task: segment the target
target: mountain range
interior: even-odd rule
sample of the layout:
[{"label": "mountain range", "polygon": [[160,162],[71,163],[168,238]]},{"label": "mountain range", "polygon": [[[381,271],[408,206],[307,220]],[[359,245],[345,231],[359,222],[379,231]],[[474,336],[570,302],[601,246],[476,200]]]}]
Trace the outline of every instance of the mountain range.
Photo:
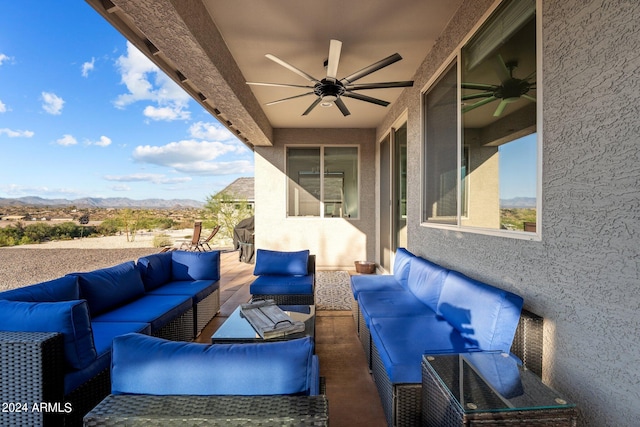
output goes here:
[{"label": "mountain range", "polygon": [[504,209],[515,208],[536,208],[536,197],[516,197],[509,199],[500,199],[500,208]]},{"label": "mountain range", "polygon": [[196,200],[188,199],[151,199],[137,200],[126,198],[96,198],[88,197],[71,200],[67,199],[47,199],[39,197],[28,196],[19,198],[0,198],[0,207],[41,206],[49,206],[53,207],[68,206],[74,206],[78,208],[122,208],[165,209],[170,208],[174,209],[185,208],[202,208],[204,203]]}]

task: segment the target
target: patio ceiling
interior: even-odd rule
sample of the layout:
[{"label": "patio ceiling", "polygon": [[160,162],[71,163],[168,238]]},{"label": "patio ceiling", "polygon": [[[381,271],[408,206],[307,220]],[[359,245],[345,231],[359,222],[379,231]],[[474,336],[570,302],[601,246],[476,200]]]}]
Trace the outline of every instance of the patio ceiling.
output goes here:
[{"label": "patio ceiling", "polygon": [[[271,145],[273,128],[374,128],[381,122],[388,108],[349,98],[343,100],[352,114],[345,118],[335,106],[327,108],[318,106],[306,116],[301,115],[316,98],[312,95],[268,106],[268,102],[305,93],[305,89],[247,86],[246,81],[283,83],[298,85],[309,84],[302,77],[266,58],[265,54],[270,53],[321,80],[327,75],[323,62],[327,59],[330,39],[337,39],[343,42],[337,75],[339,79],[397,52],[402,56],[402,60],[360,79],[358,83],[412,80],[417,69],[461,3],[461,0],[328,0],[315,2],[295,0],[277,0],[265,1],[243,0],[85,0],[92,6],[224,124],[249,145]],[[404,88],[364,90],[360,93],[393,103]]]}]

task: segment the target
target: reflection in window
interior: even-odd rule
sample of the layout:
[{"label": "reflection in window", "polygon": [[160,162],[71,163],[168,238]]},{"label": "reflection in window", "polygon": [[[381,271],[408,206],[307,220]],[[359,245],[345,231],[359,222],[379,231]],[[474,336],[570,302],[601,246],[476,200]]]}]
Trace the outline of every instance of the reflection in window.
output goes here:
[{"label": "reflection in window", "polygon": [[291,147],[287,148],[287,165],[288,187],[287,216],[311,216],[353,218],[358,217],[358,147],[343,147],[327,146],[323,147],[305,148]]}]

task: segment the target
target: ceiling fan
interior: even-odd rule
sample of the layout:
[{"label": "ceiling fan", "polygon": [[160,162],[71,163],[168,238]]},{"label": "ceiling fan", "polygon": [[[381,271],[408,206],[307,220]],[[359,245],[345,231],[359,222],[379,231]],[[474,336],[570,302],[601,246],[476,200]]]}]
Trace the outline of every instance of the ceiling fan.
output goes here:
[{"label": "ceiling fan", "polygon": [[274,83],[247,82],[248,85],[311,89],[311,91],[301,94],[270,102],[265,105],[271,105],[290,100],[311,95],[317,96],[316,100],[303,112],[303,116],[307,115],[319,104],[326,107],[335,104],[345,117],[351,114],[341,97],[346,97],[363,101],[386,107],[390,102],[353,92],[361,90],[407,87],[413,86],[413,81],[405,81],[355,84],[354,82],[370,74],[403,59],[400,55],[396,53],[339,80],[337,74],[340,57],[342,42],[337,40],[330,40],[329,57],[325,62],[327,73],[326,77],[319,80],[303,71],[271,54],[267,54],[266,57],[311,82],[314,85],[301,85]]},{"label": "ceiling fan", "polygon": [[501,85],[474,83],[462,83],[460,88],[464,89],[479,90],[484,92],[462,95],[462,101],[484,98],[472,104],[466,105],[462,108],[462,112],[464,113],[497,100],[501,100],[493,115],[495,117],[501,116],[508,104],[512,103],[522,98],[528,99],[529,101],[536,102],[536,98],[528,95],[529,91],[536,88],[536,82],[529,80],[535,77],[536,73],[535,71],[523,79],[518,79],[513,76],[513,71],[518,65],[517,61],[510,61],[505,63],[501,55],[497,55],[494,62],[494,67],[501,82]]}]

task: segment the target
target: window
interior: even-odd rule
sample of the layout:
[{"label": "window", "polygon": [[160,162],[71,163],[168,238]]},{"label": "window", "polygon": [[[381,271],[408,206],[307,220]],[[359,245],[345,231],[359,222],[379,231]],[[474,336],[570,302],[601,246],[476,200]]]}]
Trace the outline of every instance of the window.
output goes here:
[{"label": "window", "polygon": [[324,217],[357,218],[359,205],[358,188],[358,148],[349,146],[324,146],[320,147],[287,147],[287,172],[288,182],[287,215],[291,217],[307,216]]},{"label": "window", "polygon": [[536,73],[538,66],[536,35],[535,0],[508,0],[503,2],[473,36],[459,50],[452,61],[423,95],[424,126],[425,130],[424,152],[423,222],[430,224],[444,224],[481,229],[535,232],[538,214],[538,154]]}]

